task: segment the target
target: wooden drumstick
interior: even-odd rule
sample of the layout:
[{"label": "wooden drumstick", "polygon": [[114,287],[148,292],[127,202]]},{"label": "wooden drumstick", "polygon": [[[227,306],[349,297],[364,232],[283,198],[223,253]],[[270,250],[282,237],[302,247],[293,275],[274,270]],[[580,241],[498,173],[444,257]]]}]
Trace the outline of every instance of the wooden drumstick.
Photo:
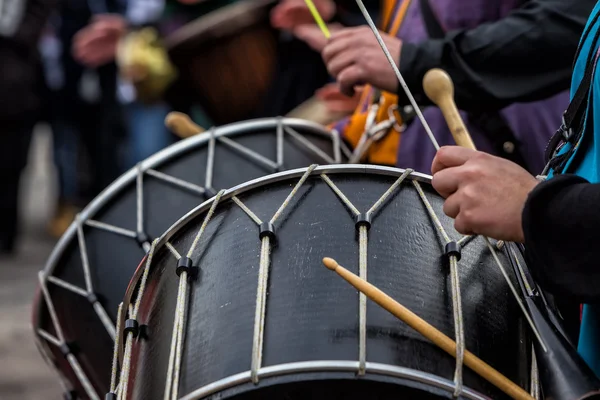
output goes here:
[{"label": "wooden drumstick", "polygon": [[423,81],[423,87],[425,92],[429,99],[439,107],[444,117],[456,143],[460,146],[472,149],[476,149],[471,137],[460,115],[457,107],[454,101],[454,86],[450,77],[445,71],[436,68],[428,71],[425,75]]},{"label": "wooden drumstick", "polygon": [[[326,257],[322,260],[326,267],[335,272],[357,289],[366,295],[370,299],[401,320],[446,352],[455,357],[456,355],[456,344],[453,340],[383,292],[379,289],[341,266],[334,259]],[[470,352],[465,349],[464,356],[464,364],[492,384],[514,399],[521,400],[533,400],[533,398],[523,389],[511,381],[503,375]]]},{"label": "wooden drumstick", "polygon": [[181,138],[187,138],[196,135],[205,131],[206,130],[193,122],[189,116],[183,113],[179,112],[170,112],[165,119],[165,124],[168,129]]}]

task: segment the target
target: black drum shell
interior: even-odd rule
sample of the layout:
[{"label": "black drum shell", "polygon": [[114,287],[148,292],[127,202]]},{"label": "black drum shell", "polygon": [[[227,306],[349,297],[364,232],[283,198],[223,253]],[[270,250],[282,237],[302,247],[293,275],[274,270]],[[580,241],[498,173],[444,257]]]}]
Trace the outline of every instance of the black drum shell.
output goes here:
[{"label": "black drum shell", "polygon": [[[358,237],[353,215],[318,175],[314,173],[301,188],[275,224],[276,240],[271,252],[262,365],[269,368],[284,364],[318,361],[358,361],[359,299],[357,291],[321,264],[322,257],[333,257],[349,270],[358,274]],[[260,251],[259,226],[227,197],[219,205],[191,258],[200,268],[199,278],[190,284],[189,304],[186,320],[179,395],[184,397],[204,386],[250,370]],[[432,221],[411,180],[407,179],[374,217],[368,235],[368,280],[453,339],[454,329],[449,271],[443,255],[445,242]],[[478,237],[466,242],[459,265],[466,348],[523,387],[528,386],[531,345],[522,314],[483,239]],[[177,262],[168,249],[161,245],[154,256],[138,319],[148,326],[149,338],[135,342],[130,388],[133,399],[161,399],[164,393],[178,287]],[[452,382],[455,360],[371,301],[367,305],[366,362],[421,370]],[[361,212],[367,211],[401,174],[398,169],[378,167],[346,167],[331,170],[329,176]],[[255,183],[235,189],[239,197],[263,222],[272,217],[299,178],[300,171],[262,184]],[[165,234],[160,243],[168,240],[180,254],[186,254],[202,222],[209,204],[205,204],[186,217]],[[336,392],[332,380],[339,379],[339,390],[357,379],[353,373],[342,378],[324,370],[319,378],[325,385],[307,383],[304,387],[313,399],[330,398],[325,393]],[[385,385],[371,384],[378,379],[368,374],[360,378],[374,398],[439,398],[431,395],[414,397],[394,379],[394,396],[383,395]],[[468,388],[495,400],[508,397],[465,367],[463,380]],[[421,186],[446,231],[454,241],[461,238],[441,209],[443,202],[426,181]],[[307,398],[291,396],[285,382],[303,381],[302,374],[288,374],[278,390],[270,391],[269,399]],[[259,399],[265,386],[247,384],[231,399]],[[233,390],[213,394],[215,399],[229,398],[237,391]],[[428,390],[440,397],[451,397],[451,391],[440,395],[430,386]],[[506,254],[497,251],[506,269]],[[365,398],[357,388],[356,396],[343,398]],[[329,385],[329,391],[318,389]]]},{"label": "black drum shell", "polygon": [[[246,121],[217,128],[212,132],[196,136],[173,145],[140,164],[142,170],[151,169],[202,187],[205,187],[210,134],[231,140],[273,161],[277,161],[277,133],[280,128],[283,136],[283,164],[281,170],[304,167],[316,162],[321,163],[327,162],[288,134],[288,130],[301,136],[330,157],[334,157],[335,151],[339,144],[330,133],[318,125],[299,120],[270,118]],[[133,168],[109,187],[81,213],[85,245],[90,267],[90,274],[95,293],[111,320],[116,321],[117,308],[123,297],[128,284],[145,251],[136,240],[87,225],[87,221],[94,220],[135,231],[137,226],[136,182],[137,170]],[[114,343],[90,303],[84,297],[47,281],[48,291],[66,340],[71,346],[85,373],[100,396],[109,391],[110,373]],[[143,173],[143,226],[149,241],[161,236],[174,222],[212,196],[213,192],[203,195],[173,185]],[[258,162],[217,140],[215,145],[212,186],[216,190],[230,187],[277,171],[271,167]],[[74,223],[58,243],[44,269],[44,275],[58,278],[82,289],[86,288],[82,258],[75,225]],[[81,399],[89,398],[69,364],[55,345],[40,338],[41,350],[76,390]],[[38,292],[33,306],[33,327],[57,336],[45,299]]]}]

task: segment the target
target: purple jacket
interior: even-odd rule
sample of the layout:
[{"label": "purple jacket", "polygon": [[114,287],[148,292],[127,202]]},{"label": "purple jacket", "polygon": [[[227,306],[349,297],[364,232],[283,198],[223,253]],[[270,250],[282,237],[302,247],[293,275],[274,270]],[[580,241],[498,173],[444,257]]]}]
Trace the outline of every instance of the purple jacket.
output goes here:
[{"label": "purple jacket", "polygon": [[[524,104],[514,104],[501,111],[516,137],[521,143],[521,152],[527,163],[529,170],[535,173],[543,169],[543,151],[550,137],[560,125],[562,114],[569,102],[568,90],[542,101]],[[447,32],[457,29],[473,28],[482,24],[498,20],[504,17],[513,9],[517,8],[522,4],[522,0],[429,0],[432,9]],[[420,122],[416,119],[402,135],[396,166],[403,168],[411,168],[417,171],[429,174],[435,150]],[[404,42],[418,43],[429,39],[421,15],[419,0],[412,0],[398,35]],[[455,144],[440,110],[434,107],[425,107],[422,111],[440,146]],[[468,128],[478,149],[487,152],[492,152],[491,146],[481,131],[468,123],[465,119]],[[467,117],[463,112],[463,118]]]}]

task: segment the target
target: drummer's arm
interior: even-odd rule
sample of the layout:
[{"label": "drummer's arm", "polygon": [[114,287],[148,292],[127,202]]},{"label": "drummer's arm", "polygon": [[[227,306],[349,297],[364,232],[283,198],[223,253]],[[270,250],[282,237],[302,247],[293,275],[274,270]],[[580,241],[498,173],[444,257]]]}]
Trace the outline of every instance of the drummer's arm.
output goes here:
[{"label": "drummer's arm", "polygon": [[[425,104],[429,103],[422,90],[422,78],[430,68],[440,67],[445,69],[454,80],[457,105],[467,111],[474,111],[483,104],[490,109],[500,109],[512,103],[541,100],[569,88],[571,79],[572,63],[581,35],[589,15],[597,0],[532,0],[499,21],[485,24],[473,29],[450,32],[444,39],[426,41],[418,44],[404,43],[400,54],[400,70],[418,102]],[[408,104],[401,92],[401,104]]]},{"label": "drummer's arm", "polygon": [[560,175],[539,184],[530,194],[523,211],[523,229],[525,241],[526,257],[536,279],[542,287],[554,293],[575,297],[582,302],[598,301],[600,297],[600,184],[591,184],[583,178],[573,175]]}]

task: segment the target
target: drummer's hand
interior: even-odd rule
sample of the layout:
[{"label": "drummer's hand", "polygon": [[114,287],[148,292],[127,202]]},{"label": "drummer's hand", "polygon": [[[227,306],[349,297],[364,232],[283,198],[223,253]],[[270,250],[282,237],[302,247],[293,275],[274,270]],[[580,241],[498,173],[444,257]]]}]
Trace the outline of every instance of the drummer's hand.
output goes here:
[{"label": "drummer's hand", "polygon": [[[280,29],[292,30],[299,25],[310,24],[314,24],[315,21],[305,1],[306,0],[282,0],[271,10],[271,23],[273,27]],[[335,15],[336,9],[335,3],[331,0],[312,0],[324,21],[328,21]]]},{"label": "drummer's hand", "polygon": [[[331,75],[335,77],[340,84],[342,91],[351,96],[354,86],[364,84],[370,84],[380,89],[394,93],[398,90],[398,82],[395,74],[371,29],[367,26],[351,28],[346,28],[333,34],[322,52],[323,58]],[[381,36],[393,59],[398,63],[402,43],[400,39],[381,32]]]},{"label": "drummer's hand", "polygon": [[75,59],[84,65],[93,68],[112,62],[115,58],[118,41],[126,32],[127,26],[126,21],[122,16],[113,14],[103,14],[95,17],[91,24],[79,31],[75,36],[73,40],[73,47],[72,51]]},{"label": "drummer's hand", "polygon": [[507,160],[484,153],[458,146],[449,146],[440,148],[432,163],[433,186],[446,200],[443,207],[444,213],[455,220],[455,229],[462,234],[480,234],[500,240],[523,242],[522,213],[528,195],[539,182],[530,174],[518,165]]},{"label": "drummer's hand", "polygon": [[[308,44],[312,49],[320,53],[321,53],[327,44],[328,40],[318,25],[314,24],[305,24],[295,27],[292,31],[294,36]],[[338,23],[328,24],[328,29],[331,34],[343,30],[345,27]]]},{"label": "drummer's hand", "polygon": [[319,89],[315,93],[315,97],[324,102],[328,110],[332,112],[351,113],[355,110],[359,103],[363,88],[358,89],[353,97],[349,97],[342,93],[337,83],[330,83]]}]

